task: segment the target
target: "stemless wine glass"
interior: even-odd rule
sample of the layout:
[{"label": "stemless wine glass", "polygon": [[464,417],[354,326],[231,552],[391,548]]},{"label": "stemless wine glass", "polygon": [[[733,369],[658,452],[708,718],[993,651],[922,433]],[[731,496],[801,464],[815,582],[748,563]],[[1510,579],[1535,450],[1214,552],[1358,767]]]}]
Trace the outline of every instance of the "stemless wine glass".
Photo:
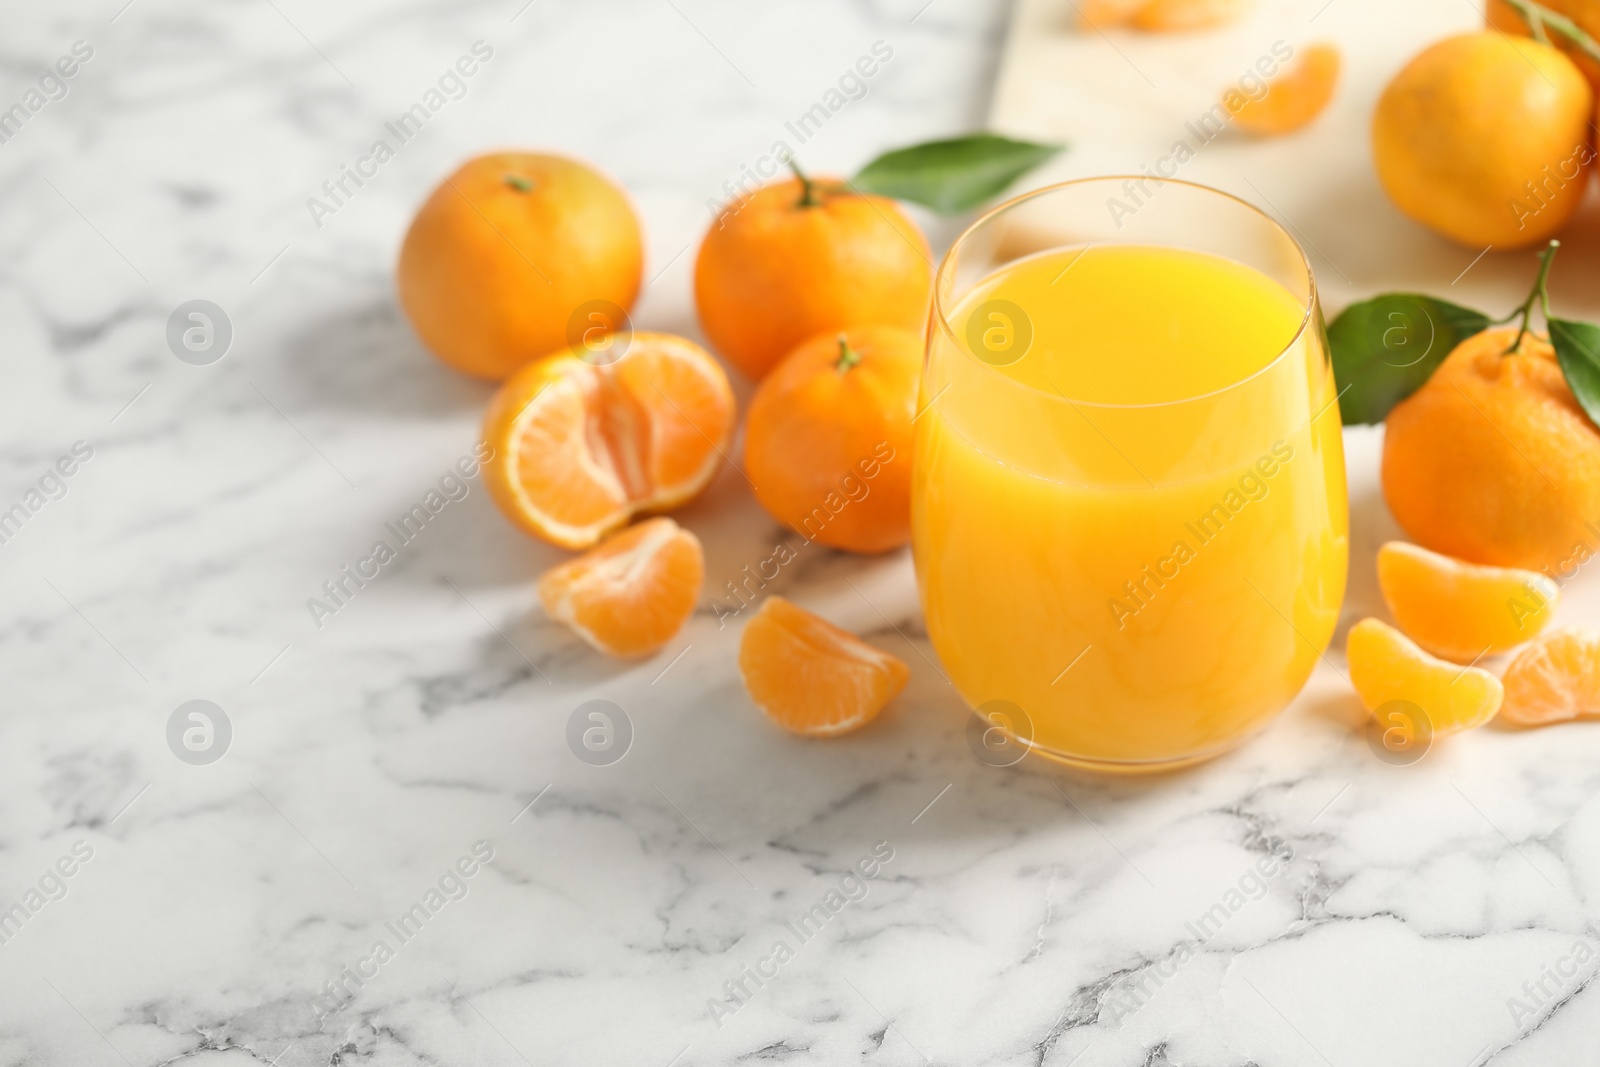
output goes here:
[{"label": "stemless wine glass", "polygon": [[1244,740],[1284,707],[1302,687],[1334,631],[1347,571],[1348,516],[1337,396],[1314,281],[1302,250],[1277,223],[1239,199],[1187,182],[1115,177],[1068,182],[1021,196],[984,215],[955,242],[938,271],[916,429],[913,480],[914,556],[928,631],[953,683],[974,710],[1015,744],[1068,764],[1108,771],[1161,770],[1209,758]]}]

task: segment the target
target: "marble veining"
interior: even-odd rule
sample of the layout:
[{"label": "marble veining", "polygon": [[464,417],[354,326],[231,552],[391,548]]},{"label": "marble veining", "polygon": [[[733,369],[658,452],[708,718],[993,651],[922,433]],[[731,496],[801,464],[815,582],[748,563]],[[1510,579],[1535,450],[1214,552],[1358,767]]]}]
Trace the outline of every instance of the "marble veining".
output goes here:
[{"label": "marble veining", "polygon": [[[1414,768],[1387,767],[1368,752],[1335,652],[1291,711],[1249,746],[1194,772],[1146,782],[1084,780],[1030,764],[995,771],[968,752],[963,711],[925,641],[908,555],[862,560],[807,547],[768,584],[907,659],[913,682],[892,711],[858,737],[806,744],[773,730],[745,701],[734,664],[737,628],[711,600],[785,538],[731,469],[679,516],[707,545],[708,601],[669,649],[645,664],[604,663],[537,610],[531,579],[561,555],[502,522],[475,480],[336,613],[316,618],[306,605],[471,447],[488,389],[436,366],[395,309],[390,269],[409,211],[460,158],[496,145],[544,146],[590,158],[628,185],[647,224],[651,254],[638,323],[693,334],[691,259],[711,202],[878,40],[894,59],[802,146],[813,169],[847,171],[886,147],[981,125],[1008,16],[1006,4],[965,0],[749,5],[726,0],[420,0],[319,5],[302,0],[77,0],[13,8],[0,64],[0,102],[18,100],[79,40],[94,56],[0,150],[0,325],[8,387],[0,396],[0,507],[22,499],[77,441],[93,456],[1,546],[0,1064],[649,1064],[1428,1065],[1565,1063],[1591,1051],[1600,1008],[1592,898],[1600,884],[1600,732],[1582,724],[1522,735],[1491,729],[1440,747]],[[494,57],[337,212],[315,213],[306,204],[478,40]],[[224,307],[235,335],[221,362],[190,367],[166,348],[167,315],[196,297]],[[582,763],[567,745],[568,716],[589,699],[612,700],[633,722],[632,747],[608,767]],[[193,698],[222,707],[233,733],[223,759],[191,765],[169,748],[168,717]],[[1358,561],[1393,531],[1372,486],[1376,439],[1349,433]],[[1376,609],[1370,562],[1358,563],[1345,620]],[[923,218],[937,246],[955,226]]]}]

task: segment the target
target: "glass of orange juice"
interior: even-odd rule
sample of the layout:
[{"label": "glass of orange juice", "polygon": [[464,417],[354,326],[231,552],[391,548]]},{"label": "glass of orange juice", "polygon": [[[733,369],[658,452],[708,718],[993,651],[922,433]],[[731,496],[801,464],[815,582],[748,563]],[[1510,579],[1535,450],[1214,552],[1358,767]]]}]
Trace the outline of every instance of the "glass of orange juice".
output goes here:
[{"label": "glass of orange juice", "polygon": [[913,545],[920,592],[931,642],[988,739],[1078,766],[1111,771],[1162,770],[1219,755],[1265,725],[1303,686],[1333,633],[1347,577],[1348,518],[1339,412],[1325,333],[1311,270],[1297,242],[1270,218],[1238,199],[1192,183],[1116,177],[1068,182],[1016,198],[978,220],[952,246],[937,275],[913,457]]}]

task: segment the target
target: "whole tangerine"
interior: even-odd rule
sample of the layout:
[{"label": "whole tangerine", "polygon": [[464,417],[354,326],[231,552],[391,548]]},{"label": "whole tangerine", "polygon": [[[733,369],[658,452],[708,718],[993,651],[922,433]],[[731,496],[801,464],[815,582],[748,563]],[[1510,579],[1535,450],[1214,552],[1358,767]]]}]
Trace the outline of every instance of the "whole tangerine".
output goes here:
[{"label": "whole tangerine", "polygon": [[1594,92],[1570,58],[1551,46],[1494,31],[1480,31],[1447,38],[1426,49],[1402,69],[1380,96],[1372,124],[1372,149],[1380,183],[1403,214],[1468,247],[1518,248],[1545,240],[1569,219],[1581,203],[1595,153],[1588,134],[1594,115]]},{"label": "whole tangerine", "polygon": [[419,209],[405,237],[396,268],[400,302],[421,339],[443,363],[480,378],[499,381],[532,360],[593,338],[596,328],[606,333],[627,328],[626,317],[639,292],[644,257],[640,224],[624,192],[592,167],[574,160],[547,154],[504,152],[473,158],[445,180]]},{"label": "whole tangerine", "polygon": [[797,177],[765,186],[729,205],[716,220],[699,249],[695,269],[695,297],[700,323],[712,345],[751,380],[760,380],[787,353],[814,336],[876,322],[916,332],[923,328],[931,293],[931,252],[919,228],[892,199],[855,192],[837,179]]},{"label": "whole tangerine", "polygon": [[1558,566],[1584,549],[1594,552],[1600,540],[1600,432],[1574,399],[1548,340],[1530,332],[1509,352],[1519,330],[1508,327],[1482,331],[1459,344],[1423,385],[1388,414],[1382,457],[1382,486],[1391,513],[1410,536],[1429,549],[1472,562],[1537,570]]},{"label": "whole tangerine", "polygon": [[744,447],[744,463],[758,500],[770,514],[810,540],[848,551],[873,554],[898,547],[910,540],[910,460],[922,349],[920,336],[894,326],[864,326],[838,333],[823,334],[799,346],[763,381],[750,404]]}]

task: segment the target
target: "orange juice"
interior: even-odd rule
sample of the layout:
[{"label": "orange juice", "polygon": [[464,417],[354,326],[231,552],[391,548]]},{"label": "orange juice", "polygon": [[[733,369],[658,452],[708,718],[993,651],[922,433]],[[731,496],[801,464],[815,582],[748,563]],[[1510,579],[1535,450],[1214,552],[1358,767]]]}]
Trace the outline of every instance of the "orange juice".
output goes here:
[{"label": "orange juice", "polygon": [[1345,583],[1348,534],[1340,421],[1318,310],[1260,271],[1217,255],[1151,245],[1098,245],[1047,251],[1009,263],[971,288],[931,326],[914,457],[913,546],[928,631],[952,682],[975,709],[999,700],[1022,710],[1020,734],[1049,756],[1110,769],[1137,769],[1205,757],[1245,738],[1294,697],[1332,635]]}]

